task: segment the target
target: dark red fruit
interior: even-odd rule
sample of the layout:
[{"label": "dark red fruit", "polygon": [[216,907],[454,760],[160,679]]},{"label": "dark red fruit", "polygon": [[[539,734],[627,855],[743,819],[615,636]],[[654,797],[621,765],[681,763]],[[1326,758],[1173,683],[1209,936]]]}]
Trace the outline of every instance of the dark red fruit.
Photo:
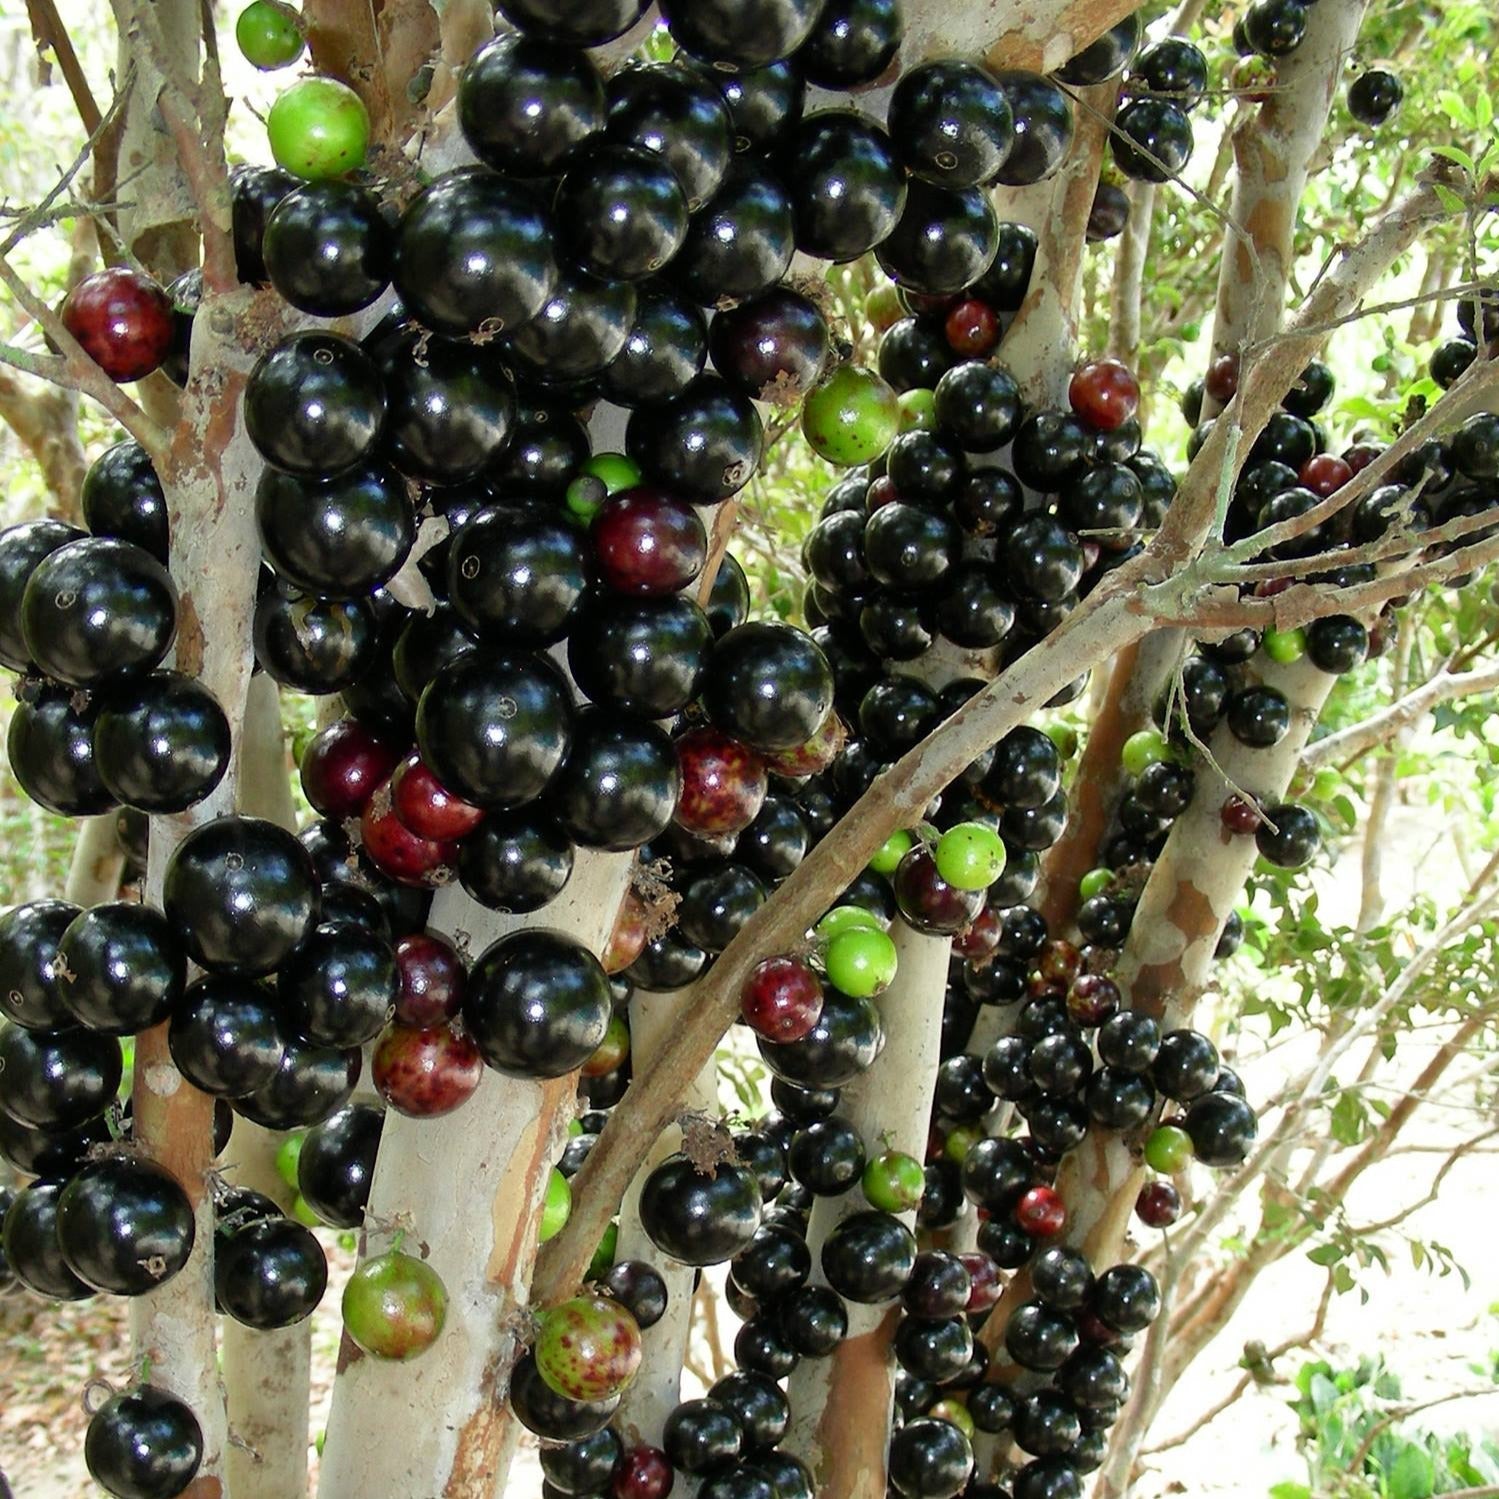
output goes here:
[{"label": "dark red fruit", "polygon": [[1140,394],[1138,382],[1132,372],[1118,360],[1105,359],[1088,362],[1075,372],[1069,385],[1069,402],[1073,410],[1096,431],[1113,431],[1134,416],[1138,409]]},{"label": "dark red fruit", "polygon": [[1255,833],[1263,821],[1262,815],[1258,805],[1234,794],[1224,801],[1220,814],[1221,821],[1226,830],[1233,834],[1246,835]]},{"label": "dark red fruit", "polygon": [[631,888],[626,894],[601,960],[606,973],[616,974],[629,967],[640,956],[648,939],[650,913],[638,893]]},{"label": "dark red fruit", "polygon": [[469,1099],[482,1081],[484,1062],[474,1042],[455,1025],[421,1027],[392,1023],[379,1037],[372,1058],[372,1081],[381,1098],[398,1113],[412,1117],[434,1117],[451,1112]]},{"label": "dark red fruit", "polygon": [[1014,1210],[1015,1221],[1022,1231],[1035,1238],[1054,1238],[1062,1232],[1066,1224],[1066,1207],[1061,1197],[1052,1187],[1036,1186],[1027,1190],[1021,1197]]},{"label": "dark red fruit", "polygon": [[780,1043],[800,1040],[812,1031],[821,1016],[824,998],[821,983],[812,968],[799,958],[785,956],[766,959],[757,965],[746,981],[741,997],[741,1017],[754,1032],[768,1041]]},{"label": "dark red fruit", "polygon": [[931,849],[924,843],[919,842],[902,857],[893,880],[897,903],[903,916],[916,930],[933,935],[949,935],[962,931],[977,917],[984,905],[984,892],[959,890],[940,878]]},{"label": "dark red fruit", "polygon": [[987,303],[975,298],[969,298],[960,302],[948,312],[944,325],[947,342],[954,352],[965,358],[980,358],[989,354],[998,344],[1001,330],[998,315]]},{"label": "dark red fruit", "polygon": [[366,855],[380,871],[399,883],[416,887],[429,887],[446,882],[457,861],[457,849],[454,842],[425,839],[409,830],[396,814],[388,782],[366,804],[361,815],[360,841]]},{"label": "dark red fruit", "polygon": [[324,817],[341,820],[359,816],[376,790],[390,776],[400,761],[399,751],[374,736],[365,726],[352,719],[344,719],[319,731],[305,748],[300,767],[302,789],[312,807]]},{"label": "dark red fruit", "polygon": [[420,838],[437,842],[460,839],[478,827],[486,815],[484,810],[462,800],[447,790],[414,751],[397,768],[391,778],[390,787],[394,814],[406,829]]},{"label": "dark red fruit", "polygon": [[1205,393],[1212,399],[1222,405],[1231,400],[1237,392],[1239,377],[1239,360],[1236,354],[1226,353],[1213,360],[1209,367],[1204,382]]},{"label": "dark red fruit", "polygon": [[759,755],[736,739],[716,728],[705,726],[688,731],[676,740],[675,745],[682,786],[673,820],[690,832],[708,836],[739,833],[753,822],[763,804],[767,788],[767,773]]},{"label": "dark red fruit", "polygon": [[637,1446],[625,1452],[613,1477],[611,1491],[612,1499],[663,1499],[671,1493],[674,1483],[674,1471],[664,1452],[651,1446]]},{"label": "dark red fruit", "polygon": [[84,277],[67,295],[61,307],[62,323],[88,354],[114,381],[125,382],[141,379],[159,367],[170,351],[173,333],[171,300],[161,286],[141,273],[124,266],[107,268]]},{"label": "dark red fruit", "polygon": [[708,351],[718,373],[748,396],[772,400],[793,399],[817,383],[830,353],[830,334],[823,314],[809,298],[780,285],[760,297],[715,315],[709,330]]},{"label": "dark red fruit", "polygon": [[707,556],[706,531],[693,506],[658,487],[640,486],[615,493],[604,501],[592,523],[591,534],[599,577],[610,589],[637,597],[661,597],[679,592],[699,576]]},{"label": "dark red fruit", "polygon": [[399,982],[395,1011],[396,1022],[417,1027],[437,1025],[456,1016],[461,1007],[466,981],[466,970],[463,960],[451,945],[437,935],[422,933],[405,936],[396,944],[395,953]]},{"label": "dark red fruit", "polygon": [[1076,976],[1068,987],[1066,1001],[1068,1014],[1076,1024],[1085,1028],[1100,1026],[1119,1011],[1121,1000],[1120,991],[1114,981],[1105,975],[1084,973]]},{"label": "dark red fruit", "polygon": [[1158,1180],[1144,1185],[1138,1194],[1135,1206],[1136,1215],[1149,1227],[1162,1229],[1172,1226],[1179,1218],[1182,1208],[1180,1193],[1171,1182]]},{"label": "dark red fruit", "polygon": [[1324,498],[1334,493],[1353,477],[1354,469],[1346,459],[1329,454],[1316,454],[1301,465],[1298,476],[1301,485]]}]

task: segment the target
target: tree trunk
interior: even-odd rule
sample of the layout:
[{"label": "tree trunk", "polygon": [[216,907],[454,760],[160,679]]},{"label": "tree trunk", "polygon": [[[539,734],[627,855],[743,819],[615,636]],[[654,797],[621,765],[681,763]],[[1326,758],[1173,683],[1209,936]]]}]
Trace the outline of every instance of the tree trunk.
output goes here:
[{"label": "tree trunk", "polygon": [[[648,1150],[620,1208],[616,1261],[644,1260],[654,1265],[666,1281],[669,1296],[664,1317],[644,1333],[644,1363],[622,1400],[614,1422],[627,1446],[645,1444],[660,1448],[663,1422],[680,1400],[681,1376],[689,1344],[696,1269],[671,1260],[653,1245],[639,1221],[639,1195],[653,1166],[680,1147],[680,1129],[672,1125]],[[634,1066],[643,1065],[660,1052],[665,1038],[679,1019],[683,1000],[678,993],[659,993],[637,990],[630,998],[631,1055]],[[683,1101],[685,1108],[717,1115],[716,1065],[710,1060]]]},{"label": "tree trunk", "polygon": [[[366,1240],[382,1250],[396,1221],[409,1222],[408,1244],[422,1245],[449,1292],[448,1314],[440,1345],[431,1355],[410,1364],[388,1364],[361,1353],[344,1337],[319,1484],[320,1499],[435,1499],[487,1499],[501,1491],[518,1427],[505,1402],[508,1374],[524,1332],[536,1235],[546,1183],[575,1110],[576,1075],[544,1082],[509,1078],[487,1070],[476,1094],[457,1112],[434,1121],[387,1115],[367,1212]],[[601,952],[610,932],[628,880],[631,856],[580,850],[569,885],[547,909],[545,925]],[[435,899],[429,924],[476,957],[500,936],[536,920],[501,916],[478,906],[454,885]]]},{"label": "tree trunk", "polygon": [[[848,1303],[848,1336],[828,1357],[801,1360],[787,1386],[793,1420],[783,1445],[809,1467],[820,1499],[883,1499],[895,1372],[891,1341],[901,1312],[897,1304],[863,1305]],[[859,1130],[870,1158],[890,1149],[924,1159],[941,1039],[943,1005],[951,946],[950,939],[923,935],[898,920],[894,932],[899,961],[897,976],[879,1000],[886,1045],[870,1069],[844,1087],[838,1114]],[[813,1260],[812,1283],[824,1284],[819,1254],[829,1232],[845,1217],[866,1207],[861,1193],[853,1190],[838,1197],[817,1199],[806,1235]],[[907,1225],[915,1225],[913,1213],[902,1216]]]}]

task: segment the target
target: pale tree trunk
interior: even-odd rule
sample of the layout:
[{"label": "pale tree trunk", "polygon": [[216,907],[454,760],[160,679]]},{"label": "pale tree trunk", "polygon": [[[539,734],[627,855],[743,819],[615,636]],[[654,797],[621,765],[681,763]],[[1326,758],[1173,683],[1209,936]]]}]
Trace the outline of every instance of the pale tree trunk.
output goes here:
[{"label": "pale tree trunk", "polygon": [[[238,421],[239,398],[254,357],[215,329],[210,295],[195,328],[195,365],[212,367],[222,376],[210,391],[197,384],[188,393],[184,418],[159,469],[170,512],[173,543],[171,567],[179,592],[176,665],[212,689],[232,724],[243,723],[251,673],[250,622],[260,555],[251,499],[259,464]],[[224,1398],[217,1371],[212,1284],[212,1204],[206,1181],[212,1165],[212,1099],[186,1084],[170,1061],[164,1025],[137,1038],[134,1089],[134,1132],[139,1148],[171,1171],[195,1203],[198,1236],[188,1265],[161,1289],[132,1303],[131,1317],[135,1356],[149,1361],[152,1381],[170,1388],[192,1406],[205,1431],[203,1472],[188,1492],[196,1499],[220,1494],[225,1434]],[[233,765],[214,793],[184,815],[152,818],[146,899],[160,906],[166,862],[190,830],[236,807],[239,768]]]},{"label": "pale tree trunk", "polygon": [[1132,181],[1128,187],[1129,215],[1116,252],[1110,308],[1110,326],[1107,352],[1133,370],[1139,365],[1144,274],[1153,228],[1157,185],[1144,181]]},{"label": "pale tree trunk", "polygon": [[74,845],[64,892],[66,899],[85,907],[113,900],[118,891],[125,860],[115,828],[116,813],[110,812],[88,818],[82,825]]},{"label": "pale tree trunk", "polygon": [[[1293,53],[1277,62],[1275,91],[1256,111],[1244,113],[1232,135],[1236,172],[1229,214],[1233,225],[1224,243],[1211,355],[1240,354],[1246,346],[1274,331],[1283,319],[1291,269],[1296,218],[1313,156],[1325,132],[1329,110],[1348,55],[1357,38],[1365,10],[1364,0],[1342,0],[1336,5],[1310,8],[1305,38]],[[1211,416],[1220,408],[1205,395],[1202,415]]]},{"label": "pale tree trunk", "polygon": [[[660,1161],[680,1147],[681,1130],[674,1125],[663,1132],[647,1152],[620,1208],[616,1262],[639,1260],[651,1263],[665,1279],[669,1299],[663,1319],[643,1333],[645,1361],[622,1400],[614,1423],[627,1446],[645,1444],[660,1448],[664,1421],[680,1400],[681,1376],[689,1349],[696,1268],[673,1261],[654,1246],[639,1220],[639,1198],[648,1174]],[[680,994],[636,990],[629,999],[632,1065],[642,1066],[659,1053],[666,1036],[679,1019],[683,1002]],[[716,1067],[710,1060],[683,1099],[685,1109],[717,1115]]]},{"label": "pale tree trunk", "polygon": [[[901,1311],[895,1303],[868,1305],[848,1303],[848,1335],[829,1356],[800,1361],[787,1386],[793,1420],[783,1445],[809,1467],[820,1499],[883,1499],[895,1372],[891,1342]],[[950,939],[922,935],[898,919],[894,935],[899,961],[896,979],[878,1000],[886,1044],[870,1070],[843,1087],[838,1114],[861,1132],[869,1159],[889,1149],[924,1159],[941,1038],[942,1004],[951,947]],[[861,1192],[854,1188],[839,1197],[817,1199],[806,1234],[813,1261],[812,1283],[825,1284],[820,1265],[821,1247],[837,1222],[866,1206]],[[901,1217],[914,1227],[914,1212]]]},{"label": "pale tree trunk", "polygon": [[[385,1249],[393,1223],[409,1223],[409,1253],[422,1244],[447,1289],[450,1303],[441,1342],[431,1355],[406,1365],[364,1356],[344,1337],[319,1484],[320,1499],[365,1499],[376,1492],[389,1499],[486,1499],[500,1491],[519,1428],[505,1402],[508,1376],[524,1327],[540,1212],[550,1168],[561,1153],[576,1101],[576,1074],[545,1082],[504,1077],[488,1070],[474,1096],[452,1115],[426,1120],[387,1115],[368,1207],[367,1253]],[[545,908],[545,927],[571,936],[598,953],[607,941],[628,880],[632,856],[579,850],[572,877],[561,895]],[[438,893],[428,924],[476,958],[505,932],[542,923],[488,912],[453,885]]]},{"label": "pale tree trunk", "polygon": [[[226,1389],[229,1442],[224,1471],[232,1499],[293,1499],[306,1494],[310,1403],[311,1319],[287,1327],[261,1332],[228,1318],[222,1325],[222,1366]],[[277,684],[262,672],[252,679],[239,745],[240,811],[294,830],[296,818],[288,774]],[[228,1184],[261,1192],[289,1212],[294,1196],[275,1165],[282,1135],[237,1117],[221,1169]]]}]

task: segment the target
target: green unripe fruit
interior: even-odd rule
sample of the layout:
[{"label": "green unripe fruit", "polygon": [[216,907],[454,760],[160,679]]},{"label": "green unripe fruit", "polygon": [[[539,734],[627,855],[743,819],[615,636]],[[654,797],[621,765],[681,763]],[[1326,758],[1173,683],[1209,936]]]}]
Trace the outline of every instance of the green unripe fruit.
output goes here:
[{"label": "green unripe fruit", "polygon": [[918,429],[931,429],[935,424],[935,394],[933,390],[917,387],[902,393],[898,396],[900,411],[900,428],[902,432]]},{"label": "green unripe fruit", "polygon": [[642,483],[642,474],[638,466],[623,453],[605,452],[592,455],[583,465],[566,490],[565,501],[570,512],[584,521],[590,520],[608,496]]},{"label": "green unripe fruit", "polygon": [[1065,723],[1055,723],[1046,727],[1044,731],[1053,742],[1063,760],[1069,760],[1077,753],[1079,741],[1077,731],[1072,725]]},{"label": "green unripe fruit", "polygon": [[275,1159],[276,1169],[288,1188],[295,1190],[298,1188],[298,1161],[306,1134],[305,1130],[289,1133],[278,1146]]},{"label": "green unripe fruit", "polygon": [[544,1201],[538,1237],[539,1243],[545,1243],[559,1233],[570,1216],[572,1201],[570,1183],[555,1166],[549,1176]]},{"label": "green unripe fruit", "polygon": [[898,867],[901,860],[914,844],[914,837],[906,830],[896,830],[870,859],[868,867],[873,872],[886,876],[893,874]]},{"label": "green unripe fruit", "polygon": [[883,924],[875,914],[862,907],[847,905],[841,905],[833,908],[821,918],[814,929],[815,935],[825,941],[829,941],[841,933],[853,929],[869,929],[883,931]]},{"label": "green unripe fruit", "polygon": [[1106,868],[1096,868],[1087,872],[1079,882],[1079,894],[1081,899],[1085,901],[1096,895],[1104,893],[1111,885],[1113,880],[1113,871]]},{"label": "green unripe fruit", "polygon": [[896,1214],[914,1210],[920,1203],[925,1188],[925,1173],[922,1164],[913,1157],[902,1152],[890,1150],[868,1161],[860,1182],[865,1196],[872,1206],[882,1211]]},{"label": "green unripe fruit", "polygon": [[1298,628],[1284,631],[1270,629],[1265,634],[1262,641],[1262,648],[1272,660],[1280,664],[1289,664],[1301,659],[1305,652],[1306,644],[1304,631]]},{"label": "green unripe fruit", "polygon": [[976,1124],[962,1124],[953,1127],[946,1136],[943,1146],[943,1158],[960,1165],[972,1147],[985,1136],[981,1126]]},{"label": "green unripe fruit", "polygon": [[883,991],[895,977],[898,961],[894,941],[884,932],[874,927],[858,927],[838,933],[829,943],[825,955],[825,966],[830,983],[852,998],[869,998]]},{"label": "green unripe fruit", "polygon": [[972,1441],[976,1430],[974,1421],[966,1406],[957,1397],[948,1397],[939,1401],[926,1412],[928,1418],[944,1421],[956,1427]]},{"label": "green unripe fruit", "polygon": [[364,165],[369,141],[370,123],[364,103],[352,89],[335,79],[313,75],[293,83],[274,101],[266,120],[270,147],[277,164],[294,175],[314,181],[340,177]]},{"label": "green unripe fruit", "polygon": [[275,0],[252,0],[238,16],[235,29],[236,41],[244,57],[258,70],[271,71],[290,65],[301,56],[306,46],[300,16],[294,9]]},{"label": "green unripe fruit", "polygon": [[936,845],[934,858],[938,874],[949,885],[956,889],[974,891],[987,889],[1003,872],[1006,862],[1004,843],[998,832],[985,823],[966,822],[954,825],[943,834]]},{"label": "green unripe fruit", "polygon": [[585,1280],[602,1280],[614,1264],[619,1233],[618,1222],[612,1221],[605,1230],[592,1259]]},{"label": "green unripe fruit", "polygon": [[318,1228],[327,1226],[303,1195],[298,1191],[293,1201],[290,1211],[290,1216],[296,1221],[309,1228]]},{"label": "green unripe fruit", "polygon": [[900,430],[901,410],[897,394],[877,373],[844,363],[807,395],[803,403],[802,429],[807,442],[820,457],[839,466],[850,467],[870,462],[884,453]]},{"label": "green unripe fruit", "polygon": [[1139,776],[1149,765],[1166,760],[1169,755],[1169,747],[1164,735],[1155,729],[1140,730],[1128,738],[1123,745],[1121,758],[1124,769],[1132,776]]},{"label": "green unripe fruit", "polygon": [[1154,1170],[1165,1175],[1175,1174],[1186,1166],[1192,1155],[1191,1138],[1184,1129],[1169,1125],[1163,1125],[1156,1128],[1147,1140],[1144,1150],[1145,1162]]}]

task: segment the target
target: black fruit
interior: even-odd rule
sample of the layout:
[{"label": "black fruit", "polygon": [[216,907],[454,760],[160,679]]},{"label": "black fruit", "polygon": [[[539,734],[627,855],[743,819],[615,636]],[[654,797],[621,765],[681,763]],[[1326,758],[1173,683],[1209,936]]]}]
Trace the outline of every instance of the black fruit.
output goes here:
[{"label": "black fruit", "polygon": [[734,1257],[749,1244],[760,1224],[762,1198],[753,1174],[733,1164],[720,1164],[712,1177],[700,1172],[685,1155],[678,1153],[665,1158],[647,1177],[640,1196],[641,1223],[654,1245],[665,1254],[685,1264],[702,1265],[719,1264]]},{"label": "black fruit", "polygon": [[226,714],[210,690],[199,679],[174,671],[159,671],[110,693],[101,705],[92,735],[96,772],[110,794],[124,805],[155,814],[176,814],[200,802],[216,788],[228,767],[233,738]]},{"label": "black fruit", "polygon": [[214,1096],[233,1099],[250,1094],[269,1083],[276,1075],[286,1048],[271,991],[245,979],[209,975],[190,985],[172,1016],[168,1036],[173,1062],[191,1084]]},{"label": "black fruit", "polygon": [[392,267],[392,226],[374,193],[347,181],[306,182],[281,200],[267,221],[261,245],[268,277],[280,296],[298,310],[320,317],[341,317],[373,304],[389,283]]},{"label": "black fruit", "polygon": [[77,916],[63,935],[58,947],[58,995],[77,1021],[89,1029],[107,1035],[130,1035],[164,1021],[182,996],[187,961],[182,946],[162,914],[153,907],[126,901],[99,905]]},{"label": "black fruit", "polygon": [[117,1499],[172,1499],[186,1490],[198,1471],[204,1450],[200,1423],[189,1406],[166,1390],[145,1383],[111,1396],[91,1416],[84,1443],[85,1462],[92,1478]]},{"label": "black fruit", "polygon": [[307,1318],[319,1303],[327,1285],[327,1261],[320,1244],[306,1227],[285,1217],[252,1222],[241,1227],[215,1245],[214,1281],[216,1298],[224,1313],[242,1324],[260,1330],[288,1327]]},{"label": "black fruit", "polygon": [[332,333],[308,332],[293,335],[262,356],[253,369],[246,386],[244,402],[245,429],[260,455],[273,466],[304,476],[331,477],[368,460],[381,436],[385,420],[385,394],[379,372],[368,354],[353,342]]}]

